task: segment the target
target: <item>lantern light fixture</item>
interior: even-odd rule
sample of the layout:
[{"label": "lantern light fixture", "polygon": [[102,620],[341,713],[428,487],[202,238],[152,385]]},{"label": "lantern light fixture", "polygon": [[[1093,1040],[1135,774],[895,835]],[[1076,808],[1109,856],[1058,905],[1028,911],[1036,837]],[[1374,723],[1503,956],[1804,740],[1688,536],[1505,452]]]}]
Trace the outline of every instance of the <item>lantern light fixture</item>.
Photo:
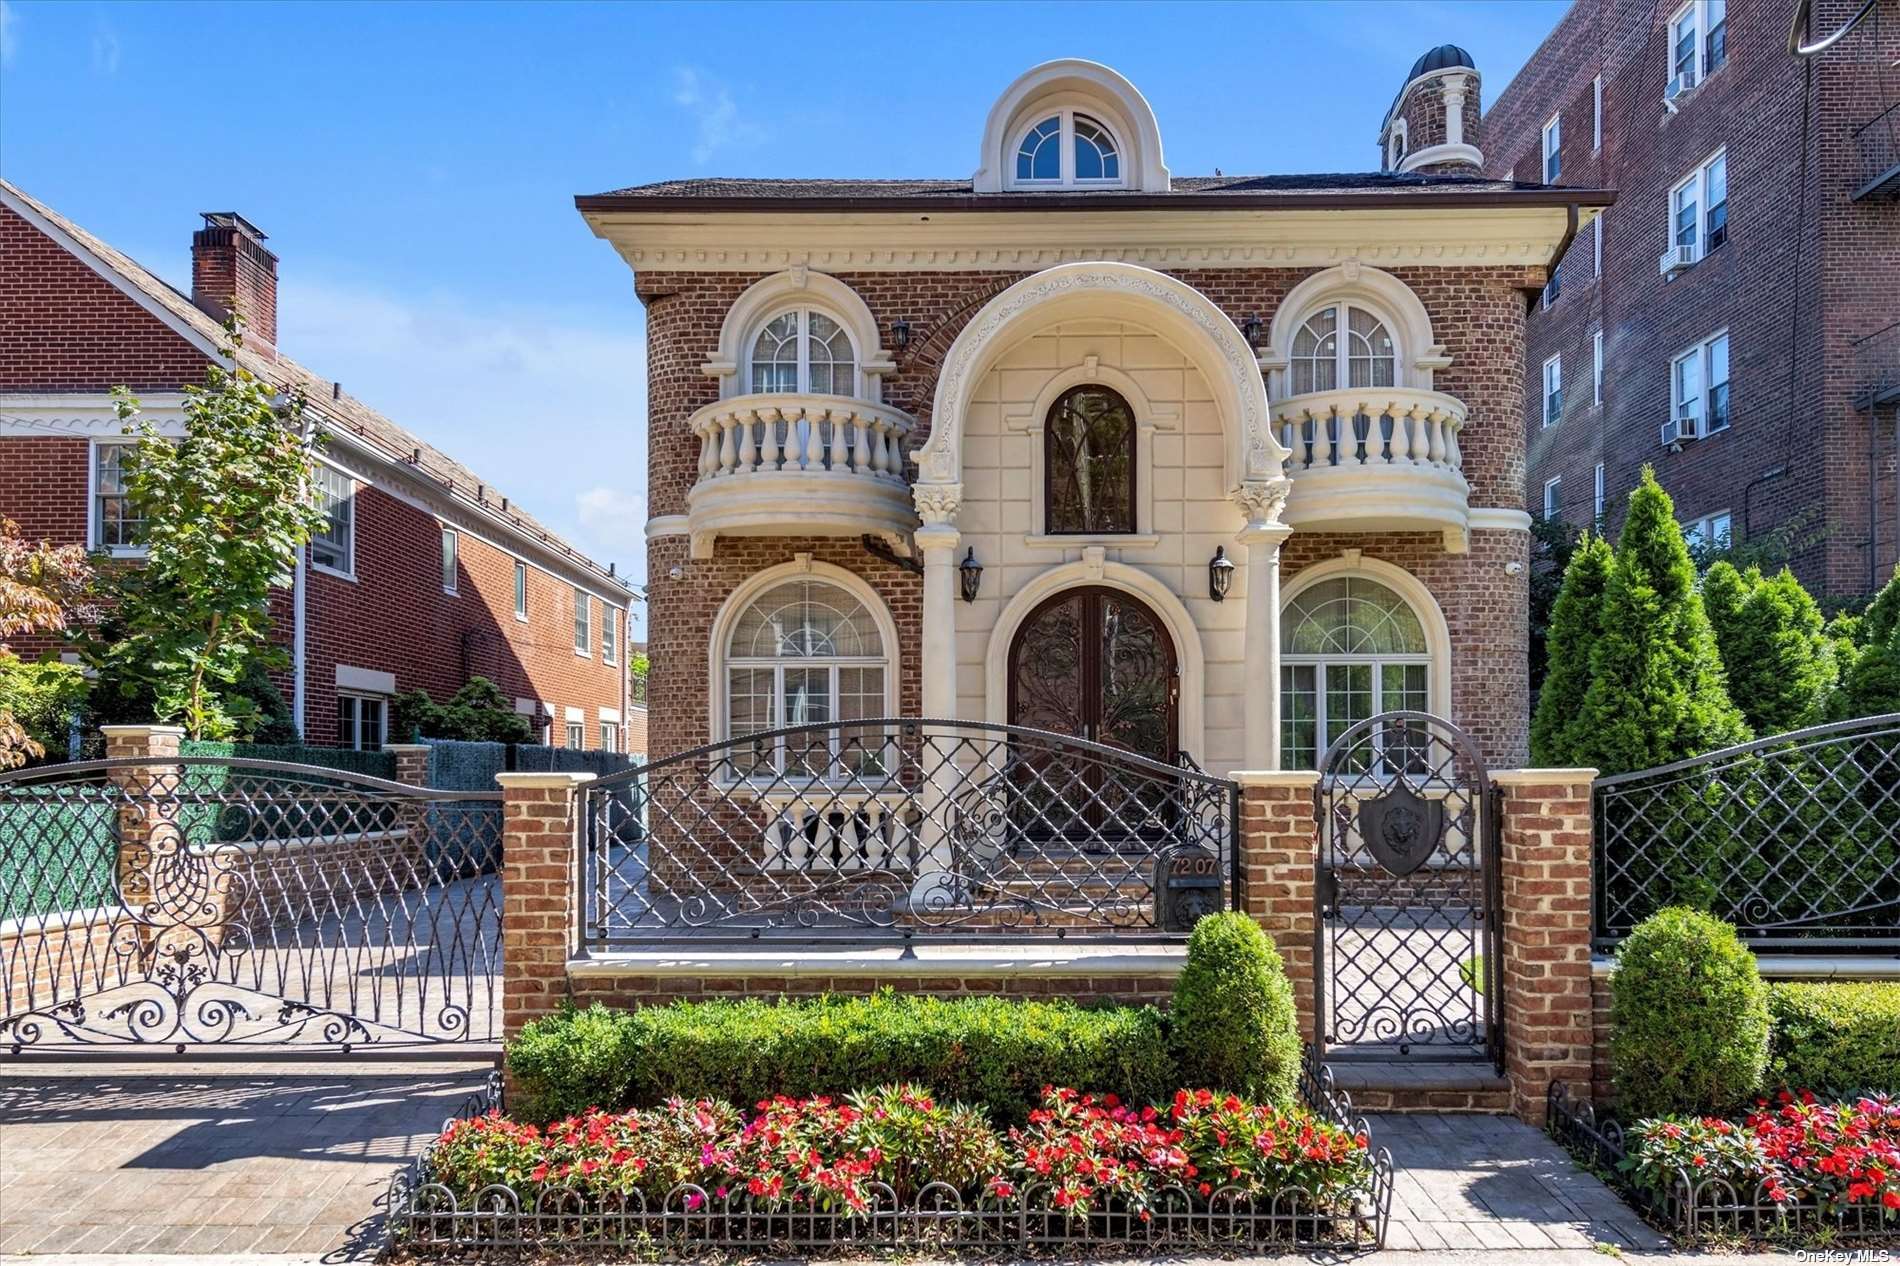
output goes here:
[{"label": "lantern light fixture", "polygon": [[1209,575],[1210,595],[1214,602],[1223,602],[1230,590],[1236,566],[1225,554],[1224,546],[1217,546],[1216,552],[1209,564]]},{"label": "lantern light fixture", "polygon": [[967,550],[965,559],[958,565],[961,595],[965,603],[973,603],[979,592],[983,567],[974,557],[974,550],[972,546]]}]

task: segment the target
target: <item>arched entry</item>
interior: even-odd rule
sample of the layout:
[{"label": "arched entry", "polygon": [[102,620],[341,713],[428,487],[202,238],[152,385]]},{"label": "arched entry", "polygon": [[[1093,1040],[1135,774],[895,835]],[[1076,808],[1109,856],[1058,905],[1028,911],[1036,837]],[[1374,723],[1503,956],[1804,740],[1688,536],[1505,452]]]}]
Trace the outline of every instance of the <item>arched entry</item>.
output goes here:
[{"label": "arched entry", "polygon": [[1019,626],[1011,642],[1008,665],[1009,723],[1068,734],[1172,764],[1179,749],[1179,663],[1174,642],[1162,617],[1133,594],[1108,586],[1087,585],[1062,590],[1041,602]]}]

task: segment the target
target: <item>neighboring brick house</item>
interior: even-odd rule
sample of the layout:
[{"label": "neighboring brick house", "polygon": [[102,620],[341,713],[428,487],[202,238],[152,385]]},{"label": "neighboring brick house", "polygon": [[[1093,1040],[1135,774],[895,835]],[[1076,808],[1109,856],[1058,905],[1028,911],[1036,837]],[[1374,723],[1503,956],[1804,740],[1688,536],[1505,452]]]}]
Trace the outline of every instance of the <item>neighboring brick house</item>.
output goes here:
[{"label": "neighboring brick house", "polygon": [[319,459],[331,526],[304,551],[291,582],[273,598],[274,628],[293,664],[280,683],[306,742],[371,748],[388,738],[389,703],[396,692],[419,687],[443,701],[473,676],[488,677],[558,745],[623,750],[628,698],[626,639],[633,592],[617,575],[574,550],[462,465],[277,352],[276,259],[254,227],[235,214],[210,214],[192,241],[193,292],[189,297],[10,184],[0,183],[0,515],[18,521],[26,535],[136,558],[136,535],[113,489],[122,434],[107,393],[121,384],[135,392],[161,431],[181,425],[181,387],[200,381],[223,345],[220,325],[234,297],[247,322],[242,366],[281,389],[306,393],[310,416],[326,437]]},{"label": "neighboring brick house", "polygon": [[1400,105],[1431,85],[1437,105],[1409,110],[1405,145],[1431,170],[1326,176],[1171,177],[1155,117],[1137,90],[1109,68],[1073,59],[1037,66],[1008,87],[989,115],[973,180],[678,180],[576,199],[583,217],[633,268],[649,329],[650,749],[655,756],[796,722],[901,714],[1013,723],[1073,733],[1217,771],[1307,766],[1352,721],[1398,705],[1445,714],[1475,734],[1493,766],[1525,759],[1528,535],[1521,440],[1525,311],[1562,244],[1611,200],[1596,189],[1530,187],[1478,175],[1476,73],[1454,86],[1420,68]]},{"label": "neighboring brick house", "polygon": [[[1483,119],[1487,171],[1496,177],[1614,187],[1618,202],[1594,231],[1581,231],[1562,262],[1560,283],[1529,317],[1525,380],[1529,509],[1582,524],[1604,515],[1613,530],[1643,465],[1652,464],[1694,534],[1746,542],[1775,531],[1793,542],[1793,566],[1808,586],[1837,597],[1870,592],[1892,571],[1900,545],[1896,460],[1900,438],[1900,0],[1694,0],[1659,5],[1633,0],[1578,0]],[[1790,50],[1790,16],[1805,14],[1799,38],[1818,43],[1860,14],[1861,21],[1823,51],[1806,57]]]}]

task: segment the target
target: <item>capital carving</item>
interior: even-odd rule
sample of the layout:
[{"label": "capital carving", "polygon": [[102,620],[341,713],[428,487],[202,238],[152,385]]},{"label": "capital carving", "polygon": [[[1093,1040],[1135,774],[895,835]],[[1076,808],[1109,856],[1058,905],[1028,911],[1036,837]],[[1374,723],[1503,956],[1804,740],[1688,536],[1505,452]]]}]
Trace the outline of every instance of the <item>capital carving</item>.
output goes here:
[{"label": "capital carving", "polygon": [[1291,488],[1290,481],[1283,477],[1279,479],[1243,482],[1232,496],[1245,515],[1249,524],[1278,524]]},{"label": "capital carving", "polygon": [[941,525],[953,525],[961,505],[962,489],[961,483],[917,484],[913,490],[913,500],[918,515],[926,526]]}]

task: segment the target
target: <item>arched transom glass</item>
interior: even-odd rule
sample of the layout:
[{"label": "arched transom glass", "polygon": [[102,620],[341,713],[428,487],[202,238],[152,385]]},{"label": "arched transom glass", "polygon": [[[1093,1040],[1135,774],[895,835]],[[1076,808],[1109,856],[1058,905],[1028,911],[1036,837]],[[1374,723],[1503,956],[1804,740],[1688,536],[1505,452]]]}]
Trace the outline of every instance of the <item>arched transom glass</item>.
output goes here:
[{"label": "arched transom glass", "polygon": [[1316,768],[1325,749],[1354,723],[1385,711],[1429,709],[1430,648],[1419,618],[1403,598],[1386,586],[1362,576],[1343,576],[1319,582],[1299,592],[1282,614],[1282,763],[1285,768]]},{"label": "arched transom glass", "polygon": [[1397,348],[1386,323],[1369,311],[1351,304],[1333,304],[1313,314],[1296,333],[1291,351],[1291,394],[1331,391],[1343,388],[1388,387],[1397,383]]},{"label": "arched transom glass", "polygon": [[[839,585],[816,579],[799,579],[776,585],[749,604],[734,623],[726,644],[727,736],[735,738],[791,726],[874,718],[885,712],[888,652],[873,615],[859,599]],[[758,745],[734,755],[735,775],[749,777],[778,772],[817,777],[846,768],[857,770],[876,757],[880,744],[844,730],[817,732],[808,739]]]},{"label": "arched transom glass", "polygon": [[1046,532],[1050,534],[1123,534],[1137,532],[1135,498],[1137,424],[1132,408],[1121,394],[1102,386],[1086,385],[1073,388],[1058,398],[1046,419],[1044,440]]},{"label": "arched transom glass", "polygon": [[1086,114],[1062,109],[1028,126],[1017,145],[1013,159],[1015,183],[1025,185],[1118,185],[1122,182],[1121,155],[1113,132],[1102,122]]},{"label": "arched transom glass", "polygon": [[753,342],[750,361],[750,391],[759,392],[811,393],[850,396],[857,395],[856,358],[848,334],[838,322],[821,312],[801,309],[782,313],[763,325]]}]

